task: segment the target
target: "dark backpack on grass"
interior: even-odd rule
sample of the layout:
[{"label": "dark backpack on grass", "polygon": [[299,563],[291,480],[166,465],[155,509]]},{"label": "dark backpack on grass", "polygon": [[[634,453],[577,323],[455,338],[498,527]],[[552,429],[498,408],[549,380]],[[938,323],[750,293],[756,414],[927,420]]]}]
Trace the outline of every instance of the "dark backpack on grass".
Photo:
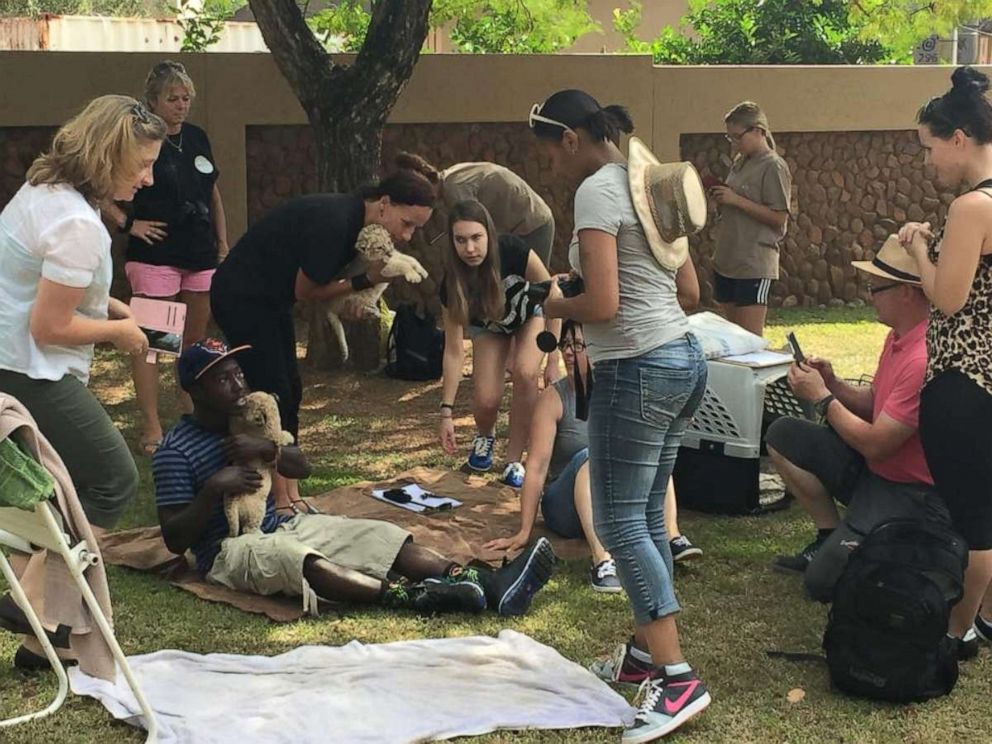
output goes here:
[{"label": "dark backpack on grass", "polygon": [[945,526],[916,520],[891,520],[872,529],[852,555],[834,589],[833,601],[823,642],[831,680],[836,688],[851,695],[894,702],[922,701],[950,693],[958,678],[957,643],[946,635],[950,609],[962,596],[964,571],[969,557],[964,539]]},{"label": "dark backpack on grass", "polygon": [[434,317],[428,313],[423,317],[418,315],[413,305],[400,305],[396,310],[387,341],[385,372],[388,376],[399,379],[415,381],[435,380],[442,377],[444,341],[444,333],[438,328]]}]

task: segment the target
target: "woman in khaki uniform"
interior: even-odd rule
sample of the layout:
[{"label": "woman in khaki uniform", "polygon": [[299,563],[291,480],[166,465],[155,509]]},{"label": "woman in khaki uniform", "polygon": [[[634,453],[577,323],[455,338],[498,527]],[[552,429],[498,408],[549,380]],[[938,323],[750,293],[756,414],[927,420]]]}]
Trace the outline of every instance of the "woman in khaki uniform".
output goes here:
[{"label": "woman in khaki uniform", "polygon": [[767,119],[756,103],[745,101],[734,107],[725,117],[726,137],[737,153],[725,184],[714,185],[709,192],[719,207],[719,221],[717,243],[713,261],[715,298],[729,320],[758,335],[763,335],[769,290],[773,280],[778,279],[779,263],[778,243],[784,238],[790,210],[791,174],[784,159],[777,154]]}]

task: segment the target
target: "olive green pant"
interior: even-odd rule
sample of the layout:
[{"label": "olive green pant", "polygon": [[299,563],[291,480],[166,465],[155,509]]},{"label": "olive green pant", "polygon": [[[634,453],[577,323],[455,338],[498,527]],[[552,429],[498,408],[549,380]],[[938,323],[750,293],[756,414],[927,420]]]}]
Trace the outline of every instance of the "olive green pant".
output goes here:
[{"label": "olive green pant", "polygon": [[15,398],[28,409],[43,435],[61,457],[75,486],[80,503],[91,525],[112,529],[137,492],[138,471],[125,441],[101,405],[81,381],[69,374],[57,381],[31,379],[23,374],[0,369],[0,391]]}]

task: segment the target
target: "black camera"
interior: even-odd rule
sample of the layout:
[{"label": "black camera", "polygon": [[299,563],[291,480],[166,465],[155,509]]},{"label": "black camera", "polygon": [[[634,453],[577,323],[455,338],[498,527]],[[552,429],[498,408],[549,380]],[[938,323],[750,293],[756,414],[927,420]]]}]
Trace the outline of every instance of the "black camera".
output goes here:
[{"label": "black camera", "polygon": [[177,213],[177,221],[179,225],[187,225],[191,227],[202,227],[211,225],[210,211],[208,207],[203,201],[184,201],[179,207]]}]

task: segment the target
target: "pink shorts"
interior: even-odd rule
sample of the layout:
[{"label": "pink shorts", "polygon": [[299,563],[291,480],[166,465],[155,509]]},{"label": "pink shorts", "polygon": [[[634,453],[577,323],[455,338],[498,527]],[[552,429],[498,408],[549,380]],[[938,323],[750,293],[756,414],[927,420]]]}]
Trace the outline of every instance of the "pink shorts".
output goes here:
[{"label": "pink shorts", "polygon": [[180,269],[175,267],[154,265],[140,262],[129,261],[125,263],[125,272],[134,294],[155,298],[172,297],[183,291],[196,292],[209,292],[214,269],[196,271]]}]

